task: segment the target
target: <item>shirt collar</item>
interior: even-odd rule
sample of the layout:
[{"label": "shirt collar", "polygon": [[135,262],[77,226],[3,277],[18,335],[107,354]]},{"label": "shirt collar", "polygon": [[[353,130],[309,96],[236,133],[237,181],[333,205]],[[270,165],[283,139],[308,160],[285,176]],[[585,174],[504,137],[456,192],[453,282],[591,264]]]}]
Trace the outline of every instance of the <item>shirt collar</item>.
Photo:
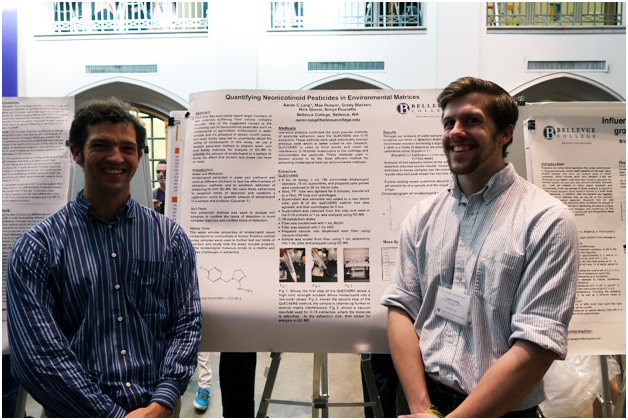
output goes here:
[{"label": "shirt collar", "polygon": [[[484,187],[484,188],[471,196],[479,195],[482,200],[487,203],[491,202],[510,186],[515,181],[517,174],[512,163],[508,162],[502,170],[492,176]],[[452,177],[449,186],[449,192],[456,200],[460,201],[467,202],[466,197],[460,189],[456,175],[452,173]]]},{"label": "shirt collar", "polygon": [[[125,217],[129,219],[132,219],[136,217],[138,209],[139,204],[130,196],[126,203],[118,212],[118,219]],[[95,216],[90,209],[91,204],[84,198],[83,193],[83,189],[78,191],[77,196],[75,201],[78,211],[87,216]]]}]

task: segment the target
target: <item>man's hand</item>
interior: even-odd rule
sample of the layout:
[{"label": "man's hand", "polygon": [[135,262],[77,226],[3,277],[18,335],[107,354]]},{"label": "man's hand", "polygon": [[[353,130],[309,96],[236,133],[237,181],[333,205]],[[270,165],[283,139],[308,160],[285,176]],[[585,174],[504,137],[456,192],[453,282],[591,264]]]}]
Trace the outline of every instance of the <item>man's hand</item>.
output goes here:
[{"label": "man's hand", "polygon": [[433,414],[429,413],[414,413],[412,414],[399,416],[399,418],[439,418],[439,417]]},{"label": "man's hand", "polygon": [[146,407],[139,408],[130,412],[130,413],[125,416],[125,418],[166,418],[172,416],[172,410],[166,406],[162,404],[157,402],[153,402]]},{"label": "man's hand", "polygon": [[545,349],[536,344],[523,340],[517,340],[512,347],[489,368],[476,387],[456,410],[450,413],[450,417],[467,418],[477,417],[486,418],[501,417],[516,406],[542,379],[548,369],[556,358],[556,354],[552,350]]}]

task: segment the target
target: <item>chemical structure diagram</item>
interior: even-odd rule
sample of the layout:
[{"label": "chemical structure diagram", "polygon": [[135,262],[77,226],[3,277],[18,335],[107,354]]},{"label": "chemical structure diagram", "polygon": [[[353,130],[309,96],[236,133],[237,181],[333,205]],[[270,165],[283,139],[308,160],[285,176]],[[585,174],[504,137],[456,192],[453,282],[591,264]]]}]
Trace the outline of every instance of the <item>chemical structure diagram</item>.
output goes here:
[{"label": "chemical structure diagram", "polygon": [[246,277],[243,270],[241,269],[234,270],[231,279],[226,279],[222,277],[222,270],[214,266],[210,270],[202,266],[198,268],[207,272],[207,279],[213,283],[220,281],[225,283],[234,282],[238,282],[238,290],[246,291],[252,293],[252,289],[246,289],[242,287],[242,282]]}]

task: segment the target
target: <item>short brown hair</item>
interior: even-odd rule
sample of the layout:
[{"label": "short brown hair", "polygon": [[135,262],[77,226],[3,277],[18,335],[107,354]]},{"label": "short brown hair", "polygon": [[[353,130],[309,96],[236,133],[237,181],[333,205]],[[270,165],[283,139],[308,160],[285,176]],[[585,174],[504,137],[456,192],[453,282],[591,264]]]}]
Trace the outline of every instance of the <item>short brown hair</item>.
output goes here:
[{"label": "short brown hair", "polygon": [[[440,108],[444,111],[449,101],[459,98],[468,94],[477,92],[487,94],[491,99],[487,106],[487,113],[493,120],[498,130],[501,131],[511,125],[515,126],[517,122],[519,113],[516,102],[509,93],[498,85],[492,82],[472,77],[464,77],[456,80],[448,85],[439,95],[437,99]],[[506,149],[512,142],[512,137],[508,143],[503,146],[502,155],[505,159],[508,153]]]},{"label": "short brown hair", "polygon": [[98,99],[87,102],[80,108],[76,112],[70,129],[69,140],[70,144],[78,148],[82,155],[88,132],[88,126],[106,122],[115,123],[119,123],[123,122],[131,124],[135,129],[138,154],[144,150],[146,139],[146,130],[138,117],[130,112],[136,109],[131,104],[113,97],[108,99]]}]

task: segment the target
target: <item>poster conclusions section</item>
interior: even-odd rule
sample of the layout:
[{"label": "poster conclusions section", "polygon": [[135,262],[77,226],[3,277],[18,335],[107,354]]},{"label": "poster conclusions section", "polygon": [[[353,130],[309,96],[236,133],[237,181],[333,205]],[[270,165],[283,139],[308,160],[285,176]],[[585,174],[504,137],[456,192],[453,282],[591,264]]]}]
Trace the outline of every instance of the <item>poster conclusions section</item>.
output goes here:
[{"label": "poster conclusions section", "polygon": [[527,131],[533,182],[568,205],[576,217],[580,242],[580,267],[575,310],[569,329],[569,354],[625,354],[626,334],[626,250],[625,246],[626,232],[626,126],[625,103],[580,103],[576,104],[531,104],[530,119],[535,121],[535,129]]},{"label": "poster conclusions section", "polygon": [[378,301],[389,281],[394,266],[399,225],[412,206],[422,197],[436,193],[446,185],[450,177],[439,139],[442,131],[436,97],[439,91],[217,91],[192,94],[188,118],[182,119],[186,134],[178,201],[180,222],[191,237],[197,252],[199,282],[203,307],[203,351],[387,352],[386,311]]}]

